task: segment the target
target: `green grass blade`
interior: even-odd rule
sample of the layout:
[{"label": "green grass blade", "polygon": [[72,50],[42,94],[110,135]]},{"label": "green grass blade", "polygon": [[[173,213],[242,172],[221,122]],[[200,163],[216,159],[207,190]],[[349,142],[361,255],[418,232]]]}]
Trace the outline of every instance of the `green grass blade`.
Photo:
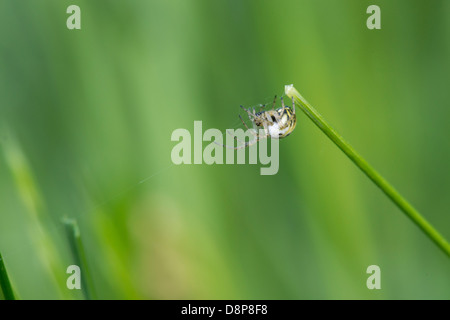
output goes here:
[{"label": "green grass blade", "polygon": [[31,165],[14,133],[5,124],[0,122],[0,134],[8,139],[2,139],[0,146],[5,156],[6,162],[11,172],[13,179],[16,184],[16,190],[27,212],[27,223],[31,237],[33,243],[38,256],[43,266],[48,272],[51,278],[54,282],[55,288],[62,297],[67,298],[72,298],[62,285],[66,280],[63,272],[64,266],[62,257],[58,247],[54,242],[48,229],[48,222],[51,218],[47,209],[44,198],[36,180]]},{"label": "green grass blade", "polygon": [[75,219],[64,219],[63,221],[71,250],[76,265],[80,266],[81,274],[81,289],[86,299],[96,299],[96,296],[93,283],[89,270],[84,250],[78,225]]},{"label": "green grass blade", "polygon": [[2,256],[0,252],[0,286],[2,290],[5,300],[16,300],[14,293],[4,262],[4,261]]},{"label": "green grass blade", "polygon": [[355,164],[382,190],[408,217],[443,251],[450,257],[450,245],[446,239],[411,205],[390,183],[386,180],[360,155],[355,151],[351,145],[344,140],[342,136],[337,133],[325,120],[317,111],[315,108],[310,105],[292,85],[285,85],[285,94],[290,98],[294,97],[295,101],[302,111],[329,137]]}]

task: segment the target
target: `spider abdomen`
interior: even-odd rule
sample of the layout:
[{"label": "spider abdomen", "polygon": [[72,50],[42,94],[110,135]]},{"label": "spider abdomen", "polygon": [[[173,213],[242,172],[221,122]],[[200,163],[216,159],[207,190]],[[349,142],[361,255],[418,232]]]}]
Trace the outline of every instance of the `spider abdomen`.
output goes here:
[{"label": "spider abdomen", "polygon": [[262,112],[261,117],[263,113],[266,120],[265,127],[263,122],[260,127],[264,127],[266,134],[273,138],[280,139],[278,138],[283,138],[291,134],[294,129],[296,125],[296,115],[293,113],[291,108],[288,107],[284,108],[279,108],[279,109]]}]

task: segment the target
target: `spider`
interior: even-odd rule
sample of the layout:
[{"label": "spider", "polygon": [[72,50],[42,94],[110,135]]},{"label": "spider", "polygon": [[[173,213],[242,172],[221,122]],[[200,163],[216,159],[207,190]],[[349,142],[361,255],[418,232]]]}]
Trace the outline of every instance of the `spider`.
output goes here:
[{"label": "spider", "polygon": [[[280,99],[283,106],[275,110],[275,105],[277,97],[275,94],[272,110],[266,111],[262,111],[265,105],[261,106],[260,110],[256,113],[254,107],[251,112],[250,108],[246,109],[241,104],[240,107],[248,113],[249,118],[253,125],[252,129],[249,128],[240,115],[239,117],[246,128],[253,134],[254,138],[252,141],[246,142],[240,140],[227,130],[227,133],[231,135],[235,140],[241,143],[241,145],[236,147],[216,143],[226,148],[235,149],[240,149],[252,146],[257,142],[262,139],[270,137],[273,139],[278,139],[286,137],[292,133],[296,125],[296,119],[294,97],[292,97],[292,107],[285,106],[282,96]],[[258,134],[260,128],[264,128],[264,135]]]}]

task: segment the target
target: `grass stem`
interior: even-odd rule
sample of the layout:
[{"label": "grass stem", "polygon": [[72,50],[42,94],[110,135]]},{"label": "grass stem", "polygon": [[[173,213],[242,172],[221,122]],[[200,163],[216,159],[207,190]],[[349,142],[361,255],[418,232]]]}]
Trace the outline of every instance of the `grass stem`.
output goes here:
[{"label": "grass stem", "polygon": [[7,300],[16,300],[12,286],[5,266],[3,257],[2,256],[0,252],[0,287],[3,293],[4,299]]},{"label": "grass stem", "polygon": [[407,216],[445,253],[450,257],[450,245],[446,239],[411,205],[397,190],[374,169],[362,156],[358,154],[348,142],[332,128],[313,106],[310,105],[292,85],[285,85],[285,94],[290,98],[294,97],[295,101],[300,108],[339,148],[381,189]]},{"label": "grass stem", "polygon": [[79,228],[77,223],[75,219],[70,219],[66,218],[63,221],[71,250],[76,265],[78,265],[81,271],[81,289],[84,295],[87,300],[96,299],[96,296],[94,288],[93,281],[90,274],[82,242]]}]

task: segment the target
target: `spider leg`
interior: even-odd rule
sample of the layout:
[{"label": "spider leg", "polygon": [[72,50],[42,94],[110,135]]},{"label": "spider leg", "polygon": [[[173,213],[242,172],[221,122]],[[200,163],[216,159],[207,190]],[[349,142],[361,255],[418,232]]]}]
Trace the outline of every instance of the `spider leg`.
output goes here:
[{"label": "spider leg", "polygon": [[216,144],[229,149],[234,149],[236,150],[245,148],[252,145],[257,141],[258,141],[258,137],[256,136],[255,135],[255,139],[247,143],[240,140],[235,136],[229,132],[227,130],[227,133],[231,135],[236,141],[240,142],[240,145],[235,147],[234,146],[230,146],[217,143],[215,140],[214,143],[216,143]]},{"label": "spider leg", "polygon": [[257,142],[268,137],[270,135],[266,134],[263,136],[259,136],[253,140],[248,142],[247,144],[246,142],[246,147],[249,147],[253,145]]},{"label": "spider leg", "polygon": [[293,114],[295,114],[295,103],[294,96],[292,96],[292,104]]},{"label": "spider leg", "polygon": [[235,146],[230,146],[218,143],[219,142],[213,141],[216,144],[221,146],[225,148],[232,149],[240,149],[246,146],[246,142],[242,141],[235,136],[227,130],[226,130],[228,134],[234,138],[234,139],[240,143],[240,146],[234,147]]},{"label": "spider leg", "polygon": [[[240,114],[239,117],[243,124],[247,129],[248,130],[255,136],[257,136],[257,133],[253,130],[249,128],[242,118]],[[252,120],[253,126],[255,126],[254,122]]]},{"label": "spider leg", "polygon": [[234,138],[234,139],[242,144],[246,144],[244,143],[246,142],[239,139],[234,135],[227,130],[227,133]]},{"label": "spider leg", "polygon": [[243,147],[244,148],[249,147],[255,144],[259,141],[259,138],[257,138],[253,139],[253,140],[246,143]]},{"label": "spider leg", "polygon": [[282,105],[282,115],[285,111],[285,106],[284,102],[283,97],[279,98],[281,99]]},{"label": "spider leg", "polygon": [[243,145],[237,147],[231,146],[226,145],[218,143],[219,142],[214,141],[214,143],[222,147],[230,149],[239,149],[243,148]]},{"label": "spider leg", "polygon": [[[252,122],[253,129],[255,130],[256,133],[257,129],[257,128],[254,120],[252,119],[249,120]],[[253,115],[255,119],[257,118],[255,110],[255,108],[253,108]],[[250,116],[249,117],[250,119]]]},{"label": "spider leg", "polygon": [[241,105],[240,107],[248,113],[249,117],[254,116],[252,117],[256,117],[254,114],[247,109],[245,108]]},{"label": "spider leg", "polygon": [[241,143],[241,147],[242,145],[246,146],[251,142],[255,140],[258,141],[259,137],[260,137],[256,132],[252,130],[247,128],[253,135],[254,135],[255,139],[249,142],[246,142],[239,139],[234,135],[227,130],[227,133],[231,136],[237,141]]},{"label": "spider leg", "polygon": [[249,110],[245,108],[241,105],[240,107],[248,113],[250,121],[252,121],[253,125],[253,126],[256,132],[256,130],[255,121],[253,120],[258,119],[260,123],[261,122],[265,119],[262,116],[256,115],[255,110],[253,110],[253,113]]},{"label": "spider leg", "polygon": [[259,112],[261,112],[265,107],[265,105],[261,105]]},{"label": "spider leg", "polygon": [[216,144],[229,149],[234,149],[236,150],[241,149],[252,146],[253,145],[257,142],[268,137],[270,135],[268,134],[263,135],[265,136],[255,135],[255,137],[252,141],[246,142],[244,142],[240,140],[235,136],[232,134],[227,130],[227,133],[231,135],[235,140],[241,143],[241,145],[236,147],[232,146],[225,145],[218,143],[215,140],[214,143]]},{"label": "spider leg", "polygon": [[272,110],[273,109],[275,109],[276,99],[277,99],[277,95],[275,95],[273,102]]},{"label": "spider leg", "polygon": [[240,146],[235,148],[236,149],[240,149],[244,148],[249,147],[255,144],[262,139],[267,138],[268,135],[263,135],[265,136],[256,136],[254,137],[256,138],[251,141],[247,142]]},{"label": "spider leg", "polygon": [[[240,107],[247,112],[251,121],[253,121],[254,118],[255,119],[262,120],[262,119],[260,115],[256,115],[255,111],[255,109],[253,114],[249,109],[244,108],[242,105]],[[253,119],[252,118],[253,116]]]},{"label": "spider leg", "polygon": [[274,115],[276,119],[276,122],[279,123],[281,119],[281,118],[278,112],[277,111]]}]

